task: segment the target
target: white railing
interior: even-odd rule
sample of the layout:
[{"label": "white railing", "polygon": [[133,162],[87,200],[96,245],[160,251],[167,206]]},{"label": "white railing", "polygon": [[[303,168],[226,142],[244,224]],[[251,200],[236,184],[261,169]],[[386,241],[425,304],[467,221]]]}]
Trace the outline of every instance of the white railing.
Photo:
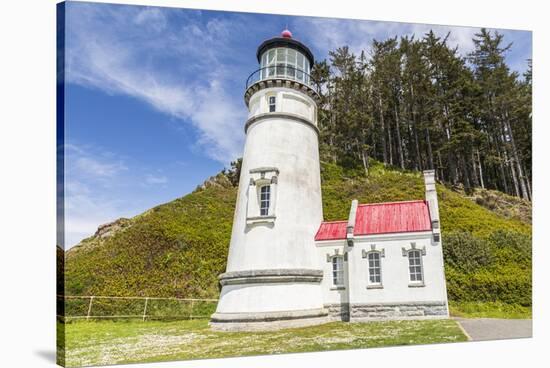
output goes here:
[{"label": "white railing", "polygon": [[84,320],[97,319],[111,319],[128,318],[140,319],[144,321],[148,319],[194,319],[209,318],[214,311],[218,299],[198,298],[173,298],[151,297],[141,297],[129,296],[125,297],[115,296],[93,296],[57,295],[58,303],[62,303],[58,310],[64,311],[64,315],[58,315],[58,317],[65,321],[76,319]]}]

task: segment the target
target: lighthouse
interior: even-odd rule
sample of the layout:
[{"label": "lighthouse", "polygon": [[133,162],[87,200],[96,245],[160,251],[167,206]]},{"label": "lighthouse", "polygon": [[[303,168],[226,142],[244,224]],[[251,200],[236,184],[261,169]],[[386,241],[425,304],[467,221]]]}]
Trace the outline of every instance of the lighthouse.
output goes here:
[{"label": "lighthouse", "polygon": [[320,268],[314,237],[323,219],[321,190],[317,114],[318,92],[310,74],[315,59],[308,47],[293,37],[290,31],[284,30],[281,35],[264,41],[257,49],[257,59],[260,66],[247,80],[244,98],[249,114],[244,126],[246,137],[226,271],[218,277],[222,288],[216,311],[211,317],[210,325],[213,329],[233,331],[244,330],[264,330],[320,324],[328,321],[328,312],[323,306],[323,294],[321,288],[323,272]]}]

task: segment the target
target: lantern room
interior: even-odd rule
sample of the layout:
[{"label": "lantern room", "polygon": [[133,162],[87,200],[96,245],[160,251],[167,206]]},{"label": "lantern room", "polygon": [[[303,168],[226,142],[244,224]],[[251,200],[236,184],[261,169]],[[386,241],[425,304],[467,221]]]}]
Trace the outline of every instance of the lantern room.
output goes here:
[{"label": "lantern room", "polygon": [[306,84],[310,83],[309,73],[314,61],[311,51],[302,43],[292,38],[291,32],[285,29],[280,36],[267,40],[260,45],[257,52],[257,57],[260,64],[260,79],[265,79],[273,77],[282,77],[302,82]]},{"label": "lantern room", "polygon": [[296,83],[293,88],[299,89],[306,85],[307,92],[313,98],[317,91],[316,85],[310,75],[311,68],[314,64],[314,58],[312,53],[307,46],[293,38],[291,32],[285,29],[279,36],[266,40],[258,47],[256,56],[261,67],[250,75],[247,81],[245,99],[247,103],[251,95],[258,90],[258,84],[265,82],[271,83],[277,81],[284,84],[289,82]]}]

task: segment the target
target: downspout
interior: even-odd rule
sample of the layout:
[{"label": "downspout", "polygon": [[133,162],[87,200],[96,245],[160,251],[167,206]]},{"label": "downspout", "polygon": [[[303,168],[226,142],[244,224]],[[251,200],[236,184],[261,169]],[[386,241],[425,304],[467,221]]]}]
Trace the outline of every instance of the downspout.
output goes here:
[{"label": "downspout", "polygon": [[350,268],[350,263],[353,258],[351,254],[350,254],[353,249],[354,245],[354,230],[356,218],[356,214],[358,205],[358,200],[352,200],[346,231],[346,241],[344,245],[344,276],[346,292],[346,297],[342,307],[346,312],[344,315],[343,320],[349,322],[351,319],[351,312],[352,310],[351,305]]}]

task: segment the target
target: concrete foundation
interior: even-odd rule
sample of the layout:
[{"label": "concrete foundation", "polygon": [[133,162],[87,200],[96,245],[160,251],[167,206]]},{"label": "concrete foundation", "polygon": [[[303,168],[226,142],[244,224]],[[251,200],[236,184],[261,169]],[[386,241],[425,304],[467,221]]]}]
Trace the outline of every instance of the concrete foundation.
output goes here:
[{"label": "concrete foundation", "polygon": [[300,310],[277,312],[251,313],[216,313],[212,315],[209,325],[213,330],[222,331],[258,331],[275,330],[309,326],[323,324],[331,321],[328,316],[328,310],[321,308],[320,309]]},{"label": "concrete foundation", "polygon": [[352,304],[350,310],[350,321],[357,322],[375,320],[388,320],[411,319],[429,319],[448,318],[447,305],[445,301],[432,301],[428,302],[387,303],[373,304]]}]

